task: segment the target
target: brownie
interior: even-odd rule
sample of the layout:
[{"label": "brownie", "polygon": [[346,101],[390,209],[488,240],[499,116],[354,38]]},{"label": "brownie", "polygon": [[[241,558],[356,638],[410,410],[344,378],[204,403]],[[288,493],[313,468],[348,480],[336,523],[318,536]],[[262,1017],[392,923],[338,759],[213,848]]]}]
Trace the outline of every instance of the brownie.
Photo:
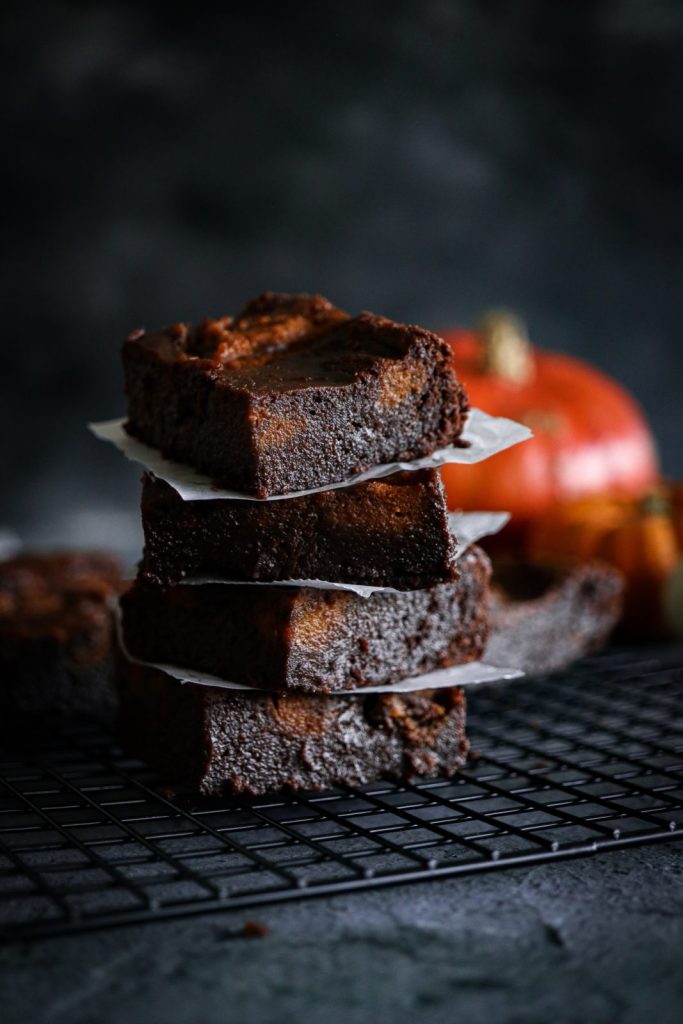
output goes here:
[{"label": "brownie", "polygon": [[127,431],[162,452],[165,456],[187,464],[215,479],[222,486],[262,497],[329,485],[377,464],[420,457],[459,438],[467,409],[466,396],[452,369],[450,349],[443,340],[422,328],[402,325],[367,312],[352,318],[321,297],[264,293],[237,316],[206,321],[196,328],[182,323],[154,333],[136,330],[125,340],[122,351],[128,407]]},{"label": "brownie", "polygon": [[575,566],[507,561],[495,562],[494,579],[491,595],[491,634],[486,651],[487,661],[521,669],[530,674],[538,674],[563,668],[576,659],[600,649],[607,641],[621,614],[623,587],[623,579],[617,571],[602,563],[591,563]]},{"label": "brownie", "polygon": [[450,529],[443,486],[437,469],[399,473],[380,480],[277,502],[238,500],[183,501],[171,486],[147,473],[143,479],[142,511],[145,545],[140,575],[154,584],[171,584],[189,576],[210,575],[236,580],[319,579],[416,590],[456,579],[456,541]]},{"label": "brownie", "polygon": [[121,722],[124,744],[153,767],[170,783],[186,786],[204,795],[237,794],[259,795],[280,790],[318,790],[337,785],[359,785],[384,777],[408,781],[424,775],[450,775],[464,763],[468,747],[465,735],[465,697],[460,687],[399,694],[319,697],[296,694],[237,693],[218,688],[182,684],[156,670],[129,664],[121,679]]},{"label": "brownie", "polygon": [[115,559],[105,554],[90,552],[24,555],[0,563],[0,708],[5,712],[64,714],[83,713],[106,720],[111,718],[116,703],[113,610],[114,601],[121,589],[121,570]]},{"label": "brownie", "polygon": [[445,666],[477,660],[484,650],[488,631],[487,597],[490,565],[485,553],[473,546],[459,561],[459,580],[412,592],[378,592],[365,599],[347,591],[289,587],[225,585],[220,584],[153,587],[138,581],[121,599],[124,643],[132,656],[146,662],[189,668],[241,684],[267,690],[325,693],[367,685],[380,685]]}]

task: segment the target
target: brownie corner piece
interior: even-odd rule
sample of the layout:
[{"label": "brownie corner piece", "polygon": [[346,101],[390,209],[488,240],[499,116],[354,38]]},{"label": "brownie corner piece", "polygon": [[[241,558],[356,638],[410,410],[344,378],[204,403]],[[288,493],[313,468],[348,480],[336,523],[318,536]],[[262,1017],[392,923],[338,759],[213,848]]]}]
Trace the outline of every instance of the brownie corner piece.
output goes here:
[{"label": "brownie corner piece", "polygon": [[145,545],[139,574],[148,582],[169,585],[191,576],[209,576],[239,581],[320,580],[404,589],[421,589],[457,578],[456,541],[450,526],[443,487],[438,469],[426,469],[395,474],[378,480],[276,502],[219,499],[208,501],[183,501],[172,487],[148,473],[144,476],[141,506]]},{"label": "brownie corner piece", "polygon": [[323,487],[378,464],[417,458],[459,438],[468,408],[467,397],[452,368],[450,349],[441,338],[419,327],[403,325],[367,312],[351,318],[320,296],[267,294],[249,303],[239,316],[206,321],[195,329],[183,323],[154,333],[135,331],[124,342],[122,355],[128,404],[127,430],[168,457],[195,467],[226,486],[260,497]]},{"label": "brownie corner piece", "polygon": [[468,747],[465,731],[465,699],[461,687],[399,694],[323,697],[236,693],[214,688],[181,684],[158,671],[128,663],[121,685],[121,721],[124,743],[171,783],[180,784],[205,796],[235,794],[260,795],[281,790],[320,790],[336,785],[361,785],[382,778],[411,781],[421,776],[450,775],[464,764]]}]

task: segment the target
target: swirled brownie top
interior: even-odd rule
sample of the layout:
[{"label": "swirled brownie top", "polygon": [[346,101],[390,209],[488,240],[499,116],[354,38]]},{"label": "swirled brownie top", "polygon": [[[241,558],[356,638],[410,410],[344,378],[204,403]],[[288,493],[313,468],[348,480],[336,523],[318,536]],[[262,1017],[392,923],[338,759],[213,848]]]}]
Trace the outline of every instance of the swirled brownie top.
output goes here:
[{"label": "swirled brownie top", "polygon": [[182,364],[204,362],[215,375],[218,386],[239,386],[260,392],[311,386],[322,383],[329,386],[349,383],[380,359],[397,360],[423,345],[440,344],[436,336],[419,328],[398,324],[386,318],[367,313],[352,318],[320,296],[266,294],[248,304],[238,316],[206,320],[194,329],[189,324],[176,324],[162,331],[150,334],[133,332],[132,339],[155,351],[160,358]]},{"label": "swirled brownie top", "polygon": [[163,358],[207,361],[217,376],[217,383],[231,384],[236,378],[248,387],[265,389],[299,382],[304,385],[321,374],[328,384],[330,371],[338,373],[345,363],[346,374],[354,372],[351,365],[361,355],[358,342],[351,339],[354,331],[349,331],[350,317],[321,297],[279,296],[267,293],[248,304],[238,316],[206,320],[193,330],[188,324],[180,324],[148,337],[146,343],[154,347]]},{"label": "swirled brownie top", "polygon": [[376,463],[417,457],[455,439],[462,430],[467,401],[451,367],[449,347],[434,334],[419,327],[403,325],[366,312],[352,318],[320,296],[266,293],[247,304],[239,315],[203,321],[197,328],[181,323],[157,332],[133,331],[124,342],[123,358],[129,404],[127,430],[170,457],[185,462],[233,487],[261,496],[333,483]]}]

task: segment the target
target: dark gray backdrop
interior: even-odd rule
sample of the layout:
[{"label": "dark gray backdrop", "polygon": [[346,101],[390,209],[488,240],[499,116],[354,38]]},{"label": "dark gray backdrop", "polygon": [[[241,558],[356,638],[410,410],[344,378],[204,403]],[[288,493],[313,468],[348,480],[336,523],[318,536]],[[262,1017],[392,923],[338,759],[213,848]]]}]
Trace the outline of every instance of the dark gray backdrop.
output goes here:
[{"label": "dark gray backdrop", "polygon": [[262,288],[320,291],[351,311],[366,308],[433,327],[472,320],[485,306],[507,304],[525,316],[536,341],[590,358],[639,394],[658,436],[666,471],[683,474],[679,305],[681,277],[681,123],[683,8],[676,0],[581,2],[343,2],[226,5],[223,15],[197,5],[180,16],[164,5],[22,3],[4,7],[2,51],[6,236],[3,288],[4,331],[1,379],[2,489],[0,524],[11,525],[32,543],[102,543],[129,550],[137,544],[138,470],[86,435],[85,419],[118,415],[123,408],[117,345],[130,328],[231,312]]}]

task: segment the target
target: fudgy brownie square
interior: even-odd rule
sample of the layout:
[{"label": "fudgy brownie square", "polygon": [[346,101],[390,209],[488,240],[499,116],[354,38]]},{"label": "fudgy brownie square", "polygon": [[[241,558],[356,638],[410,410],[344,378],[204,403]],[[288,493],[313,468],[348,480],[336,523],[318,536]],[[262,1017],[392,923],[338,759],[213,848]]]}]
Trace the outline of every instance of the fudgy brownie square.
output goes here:
[{"label": "fudgy brownie square", "polygon": [[127,431],[166,455],[213,477],[221,486],[261,497],[324,486],[342,480],[375,464],[418,458],[459,438],[469,404],[451,366],[451,351],[444,341],[430,332],[367,313],[352,318],[321,297],[267,293],[249,303],[238,316],[205,321],[196,329],[182,323],[158,332],[133,331],[123,344],[122,352],[128,407]]},{"label": "fudgy brownie square", "polygon": [[218,688],[182,684],[155,669],[129,664],[121,676],[121,722],[124,743],[171,783],[180,784],[204,795],[237,794],[259,795],[280,790],[317,790],[340,784],[359,785],[384,777],[409,781],[424,775],[450,775],[464,763],[468,747],[465,732],[465,698],[461,688],[382,695],[317,697],[294,694],[235,693]]},{"label": "fudgy brownie square", "polygon": [[99,553],[72,552],[17,556],[0,564],[0,708],[4,713],[13,712],[68,715],[80,713],[110,721],[116,705],[114,623],[113,607],[122,587],[120,566],[111,556]]},{"label": "fudgy brownie square", "polygon": [[449,527],[444,489],[437,469],[403,473],[345,488],[274,502],[239,500],[183,500],[171,486],[147,473],[143,479],[142,514],[145,544],[140,576],[153,584],[171,584],[190,576],[217,576],[229,579],[267,581],[294,579],[316,579],[409,589],[423,588],[456,579],[456,541]]},{"label": "fudgy brownie square", "polygon": [[378,592],[365,599],[351,592],[290,587],[227,585],[151,586],[139,581],[121,598],[124,643],[132,656],[146,662],[190,668],[234,682],[266,690],[326,693],[366,685],[380,685],[446,666],[477,660],[483,653],[488,633],[488,594],[490,563],[480,548],[472,547],[458,560],[459,580],[411,592]]}]

